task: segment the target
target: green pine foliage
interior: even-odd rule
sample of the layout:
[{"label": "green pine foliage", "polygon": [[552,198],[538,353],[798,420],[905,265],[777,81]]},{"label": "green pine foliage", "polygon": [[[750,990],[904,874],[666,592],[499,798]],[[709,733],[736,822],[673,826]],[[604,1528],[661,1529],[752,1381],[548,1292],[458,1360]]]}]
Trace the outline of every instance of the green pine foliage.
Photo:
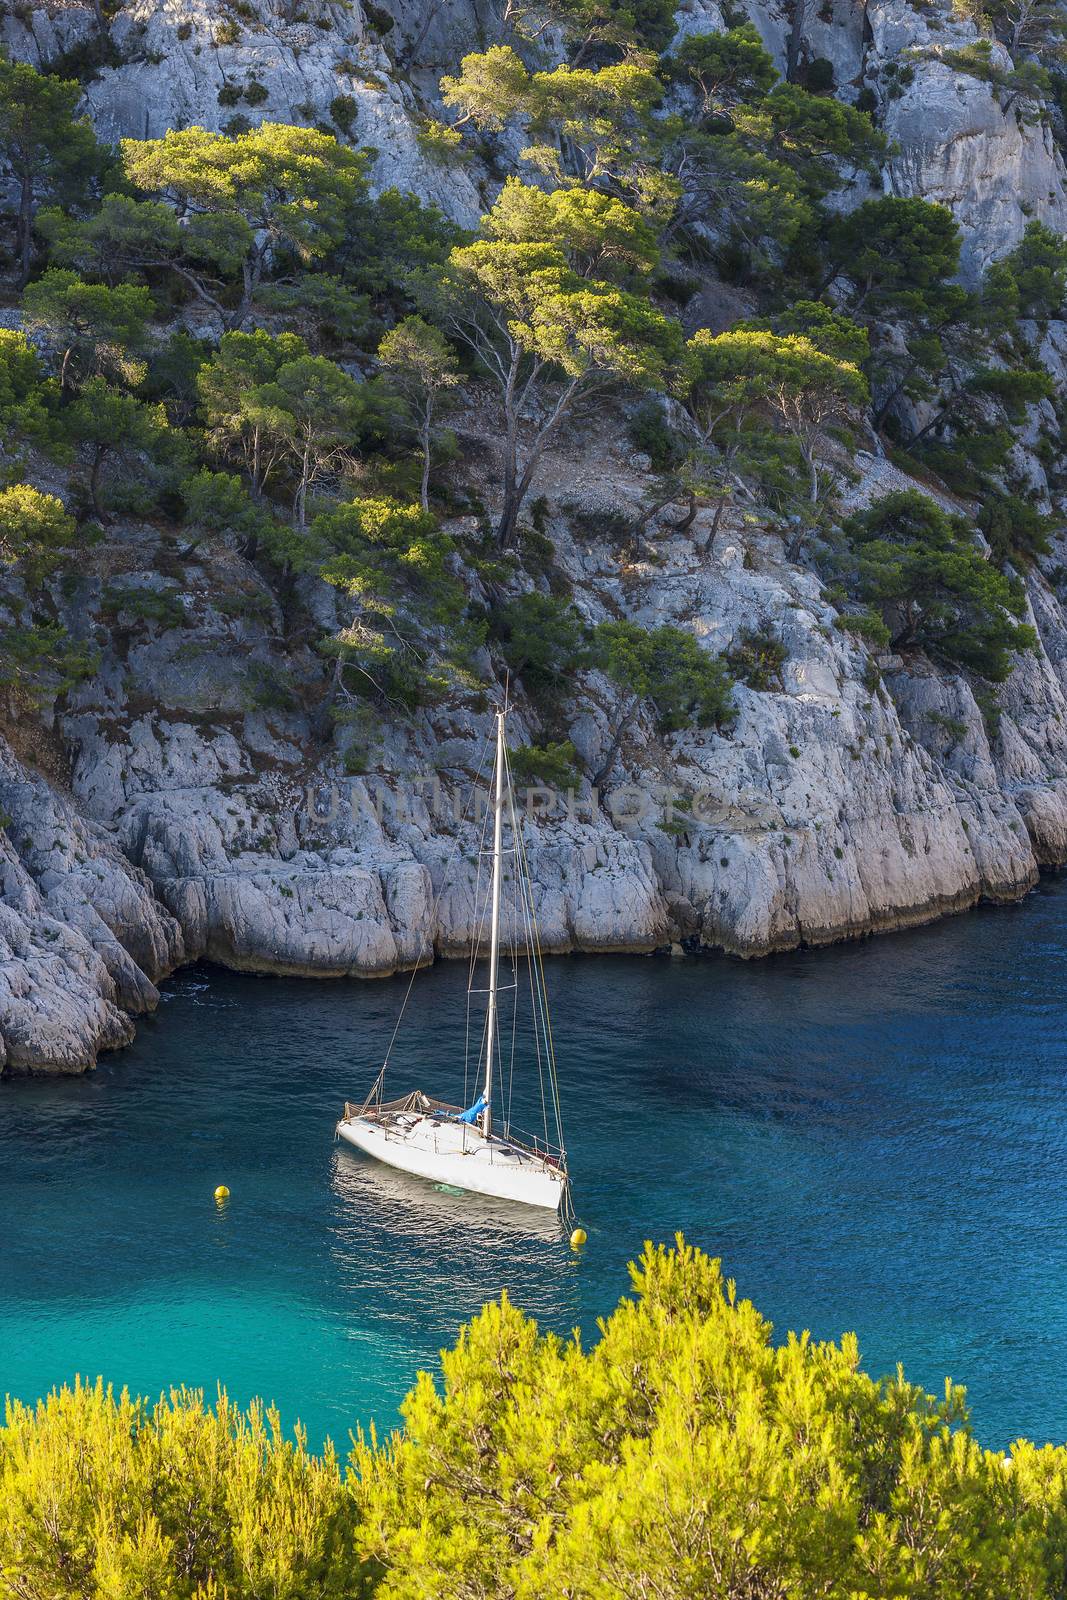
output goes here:
[{"label": "green pine foliage", "polygon": [[[595,408],[613,417],[658,471],[646,514],[684,502],[679,531],[700,527],[710,556],[723,518],[744,504],[793,519],[790,555],[820,561],[841,541],[835,496],[846,450],[881,431],[899,460],[973,496],[992,562],[958,518],[847,525],[845,543],[852,603],[843,623],[996,679],[1029,637],[1010,576],[1048,554],[1056,526],[1013,477],[1013,434],[1039,419],[1053,487],[1057,396],[1039,357],[1044,325],[1062,311],[1067,246],[1038,221],[974,289],[958,284],[960,230],[944,207],[890,195],[839,205],[852,180],[883,162],[887,141],[866,110],[836,99],[817,63],[803,84],[783,82],[752,25],[732,11],[722,32],[686,35],[669,54],[674,22],[666,0],[550,0],[546,9],[509,5],[492,46],[469,53],[443,81],[440,153],[476,150],[481,160],[523,154],[472,237],[408,194],[369,194],[366,152],[352,146],[351,100],[335,96],[331,123],[180,130],[106,151],[77,112],[76,84],[0,60],[0,147],[18,190],[12,278],[25,277],[22,334],[0,330],[0,417],[11,458],[6,483],[32,482],[37,454],[64,474],[61,515],[121,537],[125,518],[159,518],[180,561],[221,540],[256,562],[291,612],[300,572],[332,582],[352,615],[323,645],[341,701],[362,673],[379,705],[411,706],[471,686],[484,637],[538,704],[544,751],[564,742],[560,712],[576,673],[599,667],[628,691],[606,765],[642,706],[664,731],[732,722],[731,669],[679,629],[593,634],[569,608],[551,542],[522,521],[548,457]],[[1015,60],[1000,89],[1020,104],[1041,88],[1030,66],[1056,42],[1049,6],[1005,8],[990,23]],[[489,397],[496,408],[500,479],[473,489],[444,411]],[[748,283],[755,315],[683,340],[681,309],[712,268]],[[436,514],[491,498],[497,550],[479,533],[444,531]],[[197,300],[221,330],[202,340],[174,328],[174,317]],[[735,670],[748,681],[774,684],[775,665],[742,647]],[[44,596],[54,571],[8,561],[11,576]],[[559,65],[546,66],[536,43],[548,17],[562,44]],[[632,520],[626,549],[638,551],[647,521]],[[263,99],[252,78],[240,97]]]},{"label": "green pine foliage", "polygon": [[949,665],[965,668],[993,682],[1004,681],[1012,668],[1012,654],[1036,647],[1035,629],[1020,620],[1027,613],[1021,584],[1004,576],[981,552],[965,519],[945,513],[933,500],[917,491],[896,491],[844,523],[854,560],[851,576],[855,595],[880,611],[895,649],[920,647]]},{"label": "green pine foliage", "polygon": [[0,423],[9,451],[14,446],[39,447],[52,452],[61,447],[61,432],[56,423],[59,397],[59,384],[48,377],[38,354],[24,333],[0,329]]},{"label": "green pine foliage", "polygon": [[595,657],[606,674],[636,700],[651,699],[660,731],[668,734],[689,726],[728,728],[736,715],[732,697],[733,679],[723,659],[703,649],[692,634],[668,624],[649,630],[629,621],[602,622],[595,631]]},{"label": "green pine foliage", "polygon": [[11,62],[0,54],[0,157],[16,184],[18,197],[15,224],[15,257],[19,284],[25,285],[32,271],[37,218],[42,201],[60,201],[70,209],[89,200],[94,182],[108,169],[108,154],[98,146],[87,118],[76,114],[83,90],[78,82],[39,72],[26,62]]},{"label": "green pine foliage", "polygon": [[348,1596],[359,1594],[352,1504],[334,1455],[311,1456],[302,1437],[286,1440],[277,1414],[258,1405],[241,1414],[222,1396],[213,1411],[189,1391],[176,1391],[153,1407],[124,1395],[117,1399],[100,1384],[61,1390],[35,1409],[9,1402],[0,1442],[0,1583],[11,1592],[44,1596],[185,1597],[251,1597]]},{"label": "green pine foliage", "polygon": [[74,639],[62,623],[49,621],[5,623],[0,630],[0,686],[11,693],[15,700],[30,708],[42,706],[57,699],[98,670],[100,663],[100,653],[93,645]]},{"label": "green pine foliage", "polygon": [[573,605],[551,594],[532,591],[508,601],[493,613],[491,623],[508,667],[535,694],[559,694],[577,669],[589,661],[589,630]]},{"label": "green pine foliage", "polygon": [[578,757],[574,744],[569,740],[549,743],[545,746],[525,745],[510,751],[509,758],[512,780],[517,785],[538,784],[560,789],[572,789],[578,784]]},{"label": "green pine foliage", "polygon": [[1015,317],[1033,318],[1043,322],[1061,313],[1067,288],[1067,241],[1035,219],[1027,225],[1023,238],[1013,251],[992,264],[986,276],[986,299],[990,308],[995,308],[1009,327]]},{"label": "green pine foliage", "polygon": [[0,490],[0,566],[16,567],[31,584],[39,584],[59,563],[76,542],[75,522],[56,495],[43,493],[26,483]]}]

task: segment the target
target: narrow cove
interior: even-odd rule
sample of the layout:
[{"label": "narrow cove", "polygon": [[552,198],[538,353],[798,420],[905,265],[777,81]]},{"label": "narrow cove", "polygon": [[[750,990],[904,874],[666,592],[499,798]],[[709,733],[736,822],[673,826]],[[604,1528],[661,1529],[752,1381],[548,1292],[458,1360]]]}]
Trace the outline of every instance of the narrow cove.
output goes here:
[{"label": "narrow cove", "polygon": [[[3,1213],[0,1388],[29,1400],[81,1372],[152,1395],[177,1382],[277,1400],[287,1425],[302,1418],[313,1445],[373,1419],[388,1427],[418,1367],[431,1365],[460,1322],[503,1288],[546,1327],[590,1330],[627,1287],[626,1263],[646,1238],[669,1239],[677,1229],[714,1254],[775,1326],[831,1337],[855,1328],[866,1368],[879,1373],[903,1359],[909,1377],[938,1392],[946,1372],[968,1385],[977,1435],[985,1444],[1067,1438],[1063,1351],[1067,1346],[1066,1040],[1067,882],[1050,878],[1018,908],[978,912],[895,937],[748,964],[725,960],[561,959],[548,964],[575,1204],[590,1243],[575,1257],[555,1219],[426,1186],[362,1160],[332,1139],[340,1104],[368,1087],[390,1036],[405,979],[373,984],[251,979],[208,968],[181,973],[134,1045],[81,1080],[11,1080],[0,1085],[0,1203]],[[462,1089],[463,964],[444,964],[419,977],[409,1006],[402,1061],[413,1077]],[[218,1182],[233,1194],[221,1210],[211,1197]]]}]

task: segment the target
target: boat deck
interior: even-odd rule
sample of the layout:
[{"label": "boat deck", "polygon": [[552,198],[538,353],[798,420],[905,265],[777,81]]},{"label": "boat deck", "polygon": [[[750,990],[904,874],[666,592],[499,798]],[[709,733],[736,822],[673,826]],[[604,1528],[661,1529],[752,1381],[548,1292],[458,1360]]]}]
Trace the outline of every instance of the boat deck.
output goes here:
[{"label": "boat deck", "polygon": [[[408,1140],[419,1122],[425,1120],[428,1132],[432,1132],[434,1147],[440,1151],[442,1144],[459,1149],[468,1148],[473,1144],[485,1144],[521,1160],[532,1161],[553,1169],[565,1170],[565,1152],[531,1135],[514,1131],[506,1124],[487,1138],[475,1124],[460,1123],[455,1119],[464,1108],[430,1097],[418,1089],[396,1100],[361,1105],[345,1102],[341,1124],[362,1121],[377,1124],[384,1136],[394,1135]],[[458,1135],[455,1139],[448,1138],[449,1134]]]}]

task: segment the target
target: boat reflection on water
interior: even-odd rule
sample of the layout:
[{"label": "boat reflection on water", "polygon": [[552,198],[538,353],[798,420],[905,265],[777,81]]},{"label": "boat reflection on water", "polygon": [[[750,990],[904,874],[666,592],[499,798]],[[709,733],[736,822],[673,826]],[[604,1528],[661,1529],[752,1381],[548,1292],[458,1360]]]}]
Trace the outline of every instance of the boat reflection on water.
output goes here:
[{"label": "boat reflection on water", "polygon": [[487,1243],[512,1244],[517,1237],[563,1245],[569,1235],[557,1213],[463,1190],[381,1166],[339,1148],[334,1171],[334,1191],[358,1212],[361,1227],[378,1223],[395,1235],[427,1238],[439,1248],[442,1231],[461,1226],[469,1232],[471,1245],[483,1249]]},{"label": "boat reflection on water", "polygon": [[361,1302],[373,1301],[375,1317],[409,1322],[415,1310],[424,1323],[429,1315],[441,1344],[452,1344],[459,1326],[506,1289],[511,1300],[543,1325],[566,1334],[579,1318],[578,1259],[569,1247],[567,1232],[555,1212],[440,1186],[370,1160],[341,1145],[336,1149],[330,1178],[335,1198],[335,1253],[353,1309]]}]

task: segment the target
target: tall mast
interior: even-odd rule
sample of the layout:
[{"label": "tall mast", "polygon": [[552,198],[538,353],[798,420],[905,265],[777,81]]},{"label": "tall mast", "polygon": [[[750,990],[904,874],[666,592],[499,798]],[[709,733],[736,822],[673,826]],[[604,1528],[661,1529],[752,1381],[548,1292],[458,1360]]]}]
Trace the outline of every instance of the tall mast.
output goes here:
[{"label": "tall mast", "polygon": [[486,1103],[482,1118],[482,1132],[487,1138],[491,1130],[491,1096],[494,1048],[497,1026],[497,998],[499,967],[499,945],[502,863],[502,828],[505,786],[505,742],[504,731],[505,713],[501,710],[497,715],[497,739],[494,796],[493,862],[492,884],[489,989],[486,1031],[486,1067],[483,1093]]}]

